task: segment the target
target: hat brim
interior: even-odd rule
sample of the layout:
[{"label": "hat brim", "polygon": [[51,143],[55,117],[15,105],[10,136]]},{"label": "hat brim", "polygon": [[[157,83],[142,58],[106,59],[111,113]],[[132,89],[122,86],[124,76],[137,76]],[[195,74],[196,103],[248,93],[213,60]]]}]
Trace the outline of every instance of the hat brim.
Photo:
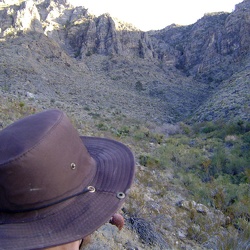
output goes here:
[{"label": "hat brim", "polygon": [[1,240],[0,249],[24,250],[31,249],[39,249],[69,243],[83,238],[95,231],[95,230],[108,221],[117,210],[120,209],[124,201],[124,197],[116,195],[122,193],[126,195],[132,183],[134,175],[135,167],[134,157],[130,149],[120,142],[104,138],[94,137],[88,137],[82,136],[81,138],[90,155],[95,159],[97,166],[95,175],[93,179],[89,184],[95,188],[95,192],[89,192],[75,197],[61,204],[56,205],[54,210],[51,206],[47,215],[43,212],[43,216],[39,216],[39,210],[35,212],[38,214],[31,220],[25,220],[24,222],[8,224],[1,224],[5,222],[0,221],[0,236]]}]

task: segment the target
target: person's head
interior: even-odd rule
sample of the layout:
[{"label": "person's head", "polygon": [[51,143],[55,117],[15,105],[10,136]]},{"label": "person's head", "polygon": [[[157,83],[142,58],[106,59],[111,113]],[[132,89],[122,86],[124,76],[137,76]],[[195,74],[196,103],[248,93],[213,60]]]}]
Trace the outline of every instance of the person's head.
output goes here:
[{"label": "person's head", "polygon": [[79,248],[79,240],[83,239],[109,220],[112,216],[122,205],[132,183],[134,172],[134,156],[128,147],[117,141],[104,138],[80,136],[65,114],[59,110],[48,110],[43,112],[23,118],[7,127],[0,132],[0,249],[24,250],[33,249],[49,249],[56,246],[65,246],[73,244]]}]

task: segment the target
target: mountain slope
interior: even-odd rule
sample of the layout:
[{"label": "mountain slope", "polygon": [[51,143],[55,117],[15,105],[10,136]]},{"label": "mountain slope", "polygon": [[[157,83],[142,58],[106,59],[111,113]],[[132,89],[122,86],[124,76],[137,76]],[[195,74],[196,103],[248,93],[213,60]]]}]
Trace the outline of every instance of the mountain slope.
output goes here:
[{"label": "mountain slope", "polygon": [[[74,92],[74,99],[80,100],[84,94],[85,103],[96,107],[96,103],[104,109],[110,106],[114,106],[123,112],[142,119],[149,119],[161,122],[174,122],[189,118],[202,105],[209,103],[210,97],[215,98],[214,93],[222,82],[230,78],[233,74],[242,71],[249,62],[249,11],[249,0],[238,5],[233,13],[218,13],[206,15],[193,25],[180,27],[173,25],[159,31],[143,32],[130,25],[114,19],[107,14],[97,17],[92,15],[83,7],[74,8],[65,1],[19,1],[15,4],[1,3],[0,11],[1,27],[0,37],[2,37],[1,50],[5,51],[2,55],[2,75],[1,80],[13,92],[25,92],[31,89],[26,82],[30,82],[34,85],[33,92],[41,92],[41,97],[44,93],[47,98],[60,99],[59,91],[63,95],[62,100],[70,92]],[[233,117],[237,117],[236,109],[230,109]],[[227,87],[220,87],[220,91],[227,91]],[[222,118],[219,113],[212,118]],[[239,112],[240,118],[245,109]],[[249,88],[245,88],[245,92],[249,93]],[[250,99],[244,99],[248,104]],[[78,102],[81,106],[84,102]]]}]

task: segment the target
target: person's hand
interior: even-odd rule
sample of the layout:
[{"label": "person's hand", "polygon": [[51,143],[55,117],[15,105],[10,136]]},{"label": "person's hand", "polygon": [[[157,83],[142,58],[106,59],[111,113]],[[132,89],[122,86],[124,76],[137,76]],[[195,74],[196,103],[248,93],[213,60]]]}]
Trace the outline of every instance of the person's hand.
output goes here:
[{"label": "person's hand", "polygon": [[122,215],[117,213],[115,214],[114,214],[111,218],[109,222],[113,225],[114,225],[120,230],[123,228],[124,224],[124,219]]}]

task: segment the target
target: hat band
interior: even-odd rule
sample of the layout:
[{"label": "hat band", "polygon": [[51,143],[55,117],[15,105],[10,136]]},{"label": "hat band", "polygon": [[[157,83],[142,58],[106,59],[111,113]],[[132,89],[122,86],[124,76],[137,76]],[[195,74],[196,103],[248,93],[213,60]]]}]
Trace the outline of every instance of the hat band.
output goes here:
[{"label": "hat band", "polygon": [[53,206],[68,200],[81,195],[88,193],[88,192],[93,193],[95,192],[95,188],[92,186],[88,186],[88,187],[83,189],[83,191],[77,193],[70,196],[66,197],[62,199],[51,203],[36,207],[32,208],[25,209],[13,210],[0,210],[0,212],[17,213],[30,212],[41,209],[47,208],[51,206]]}]

